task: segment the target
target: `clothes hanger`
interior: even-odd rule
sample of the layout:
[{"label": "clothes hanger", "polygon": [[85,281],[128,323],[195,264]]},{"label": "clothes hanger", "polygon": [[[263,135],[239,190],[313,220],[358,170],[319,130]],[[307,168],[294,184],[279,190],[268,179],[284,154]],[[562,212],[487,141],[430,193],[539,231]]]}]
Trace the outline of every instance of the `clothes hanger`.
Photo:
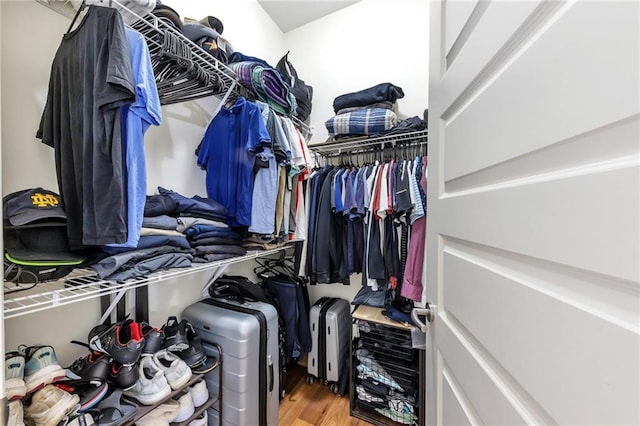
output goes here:
[{"label": "clothes hanger", "polygon": [[83,0],[77,10],[66,33],[67,35],[71,32],[74,25],[81,12],[86,8],[86,0]]}]

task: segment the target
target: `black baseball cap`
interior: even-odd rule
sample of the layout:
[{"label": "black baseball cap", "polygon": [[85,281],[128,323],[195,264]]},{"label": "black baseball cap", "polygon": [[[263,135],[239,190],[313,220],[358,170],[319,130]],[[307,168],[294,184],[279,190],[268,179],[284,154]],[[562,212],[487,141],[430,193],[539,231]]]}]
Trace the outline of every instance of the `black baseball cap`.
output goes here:
[{"label": "black baseball cap", "polygon": [[66,223],[67,217],[61,205],[61,200],[59,195],[55,192],[38,187],[15,192],[8,195],[3,198],[3,210],[4,218],[11,226],[19,226],[58,223]]},{"label": "black baseball cap", "polygon": [[151,13],[153,14],[166,23],[172,26],[180,32],[182,32],[183,27],[183,23],[181,19],[179,14],[172,8],[168,6],[163,4],[159,0]]}]

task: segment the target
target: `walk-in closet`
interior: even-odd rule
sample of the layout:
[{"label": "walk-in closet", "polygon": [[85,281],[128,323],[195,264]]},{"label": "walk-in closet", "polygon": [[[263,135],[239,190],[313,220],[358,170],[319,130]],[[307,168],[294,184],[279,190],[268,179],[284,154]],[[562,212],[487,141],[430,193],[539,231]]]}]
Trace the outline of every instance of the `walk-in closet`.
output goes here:
[{"label": "walk-in closet", "polygon": [[0,390],[0,423],[11,426],[175,426],[557,424],[640,425],[640,70],[640,4],[636,1],[590,1],[358,0],[352,1],[0,0],[0,131],[4,264],[0,345],[4,350]]}]

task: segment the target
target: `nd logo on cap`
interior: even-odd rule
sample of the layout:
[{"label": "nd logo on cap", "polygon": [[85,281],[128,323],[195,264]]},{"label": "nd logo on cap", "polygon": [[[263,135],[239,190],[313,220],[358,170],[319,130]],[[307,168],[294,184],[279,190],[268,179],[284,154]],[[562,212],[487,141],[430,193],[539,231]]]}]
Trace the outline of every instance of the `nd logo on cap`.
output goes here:
[{"label": "nd logo on cap", "polygon": [[31,196],[32,204],[40,208],[55,207],[59,205],[59,200],[57,196],[51,193],[36,192]]},{"label": "nd logo on cap", "polygon": [[60,204],[60,196],[54,192],[39,187],[16,192],[4,197],[3,201],[4,205],[4,216],[12,226],[21,226],[31,224],[39,224],[51,222],[59,223],[66,223],[66,215]]}]

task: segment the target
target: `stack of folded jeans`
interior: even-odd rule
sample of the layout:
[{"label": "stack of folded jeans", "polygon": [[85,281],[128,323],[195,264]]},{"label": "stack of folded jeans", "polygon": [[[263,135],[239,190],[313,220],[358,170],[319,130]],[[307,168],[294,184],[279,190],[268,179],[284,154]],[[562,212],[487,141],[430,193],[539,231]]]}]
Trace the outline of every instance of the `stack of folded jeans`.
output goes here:
[{"label": "stack of folded jeans", "polygon": [[195,250],[196,262],[211,262],[239,256],[246,254],[246,249],[242,247],[242,236],[228,227],[202,224],[196,224],[184,230],[191,247]]}]

